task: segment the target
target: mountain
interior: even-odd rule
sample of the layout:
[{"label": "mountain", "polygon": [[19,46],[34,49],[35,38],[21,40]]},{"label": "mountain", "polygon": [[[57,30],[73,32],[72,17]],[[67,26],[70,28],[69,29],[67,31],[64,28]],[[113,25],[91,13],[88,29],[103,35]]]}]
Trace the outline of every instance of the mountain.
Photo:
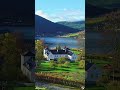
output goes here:
[{"label": "mountain", "polygon": [[113,4],[107,5],[104,7],[111,9],[120,9],[120,3],[115,3]]},{"label": "mountain", "polygon": [[59,24],[63,25],[76,29],[80,30],[84,30],[85,28],[85,21],[81,21],[71,22],[63,21],[61,22],[56,22]]},{"label": "mountain", "polygon": [[69,33],[74,33],[79,31],[79,30],[68,27],[57,23],[52,22],[40,16],[36,15],[35,16],[35,29],[36,35],[40,35],[41,37],[41,35],[52,36],[63,35]]},{"label": "mountain", "polygon": [[95,17],[108,13],[109,13],[113,10],[102,7],[97,6],[87,3],[86,6],[86,16],[87,18],[90,17],[88,18]]},{"label": "mountain", "polygon": [[[86,2],[92,5],[93,5],[101,7],[108,7],[109,5],[110,8],[120,8],[120,0],[86,0]],[[113,7],[113,6],[114,6],[115,7]]]}]

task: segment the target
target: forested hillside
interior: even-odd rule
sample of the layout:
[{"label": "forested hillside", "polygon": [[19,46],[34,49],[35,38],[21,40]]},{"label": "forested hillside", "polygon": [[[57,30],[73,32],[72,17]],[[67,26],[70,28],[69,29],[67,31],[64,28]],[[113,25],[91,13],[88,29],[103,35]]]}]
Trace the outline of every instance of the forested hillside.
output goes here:
[{"label": "forested hillside", "polygon": [[85,21],[81,21],[71,22],[62,21],[64,22],[56,22],[59,24],[63,25],[76,29],[80,30],[84,30],[85,28]]}]

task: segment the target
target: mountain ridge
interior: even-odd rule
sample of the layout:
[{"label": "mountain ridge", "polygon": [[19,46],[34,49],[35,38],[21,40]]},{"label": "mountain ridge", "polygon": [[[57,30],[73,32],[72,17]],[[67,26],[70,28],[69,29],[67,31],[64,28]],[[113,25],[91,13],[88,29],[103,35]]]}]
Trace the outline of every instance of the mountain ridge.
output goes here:
[{"label": "mountain ridge", "polygon": [[87,11],[86,16],[88,18],[97,17],[101,15],[103,15],[107,13],[109,13],[113,10],[102,7],[97,6],[89,4],[88,2],[86,5],[86,13]]},{"label": "mountain ridge", "polygon": [[64,35],[62,34],[73,33],[81,31],[76,29],[75,29],[62,25],[61,25],[57,23],[55,23],[44,18],[40,16],[36,15],[35,16],[35,33],[36,35],[40,35],[41,36],[42,35],[51,36]]},{"label": "mountain ridge", "polygon": [[71,22],[67,21],[56,22],[59,24],[63,25],[76,29],[80,30],[84,30],[85,28],[85,21],[83,20],[81,21],[75,21]]}]

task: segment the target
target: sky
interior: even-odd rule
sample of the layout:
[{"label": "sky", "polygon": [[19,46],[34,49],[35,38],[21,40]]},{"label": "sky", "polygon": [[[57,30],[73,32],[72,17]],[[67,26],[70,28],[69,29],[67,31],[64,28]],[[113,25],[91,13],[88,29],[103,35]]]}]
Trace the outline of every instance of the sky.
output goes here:
[{"label": "sky", "polygon": [[54,22],[65,21],[76,21],[85,20],[85,0],[35,0],[35,14],[43,17],[49,20]]}]

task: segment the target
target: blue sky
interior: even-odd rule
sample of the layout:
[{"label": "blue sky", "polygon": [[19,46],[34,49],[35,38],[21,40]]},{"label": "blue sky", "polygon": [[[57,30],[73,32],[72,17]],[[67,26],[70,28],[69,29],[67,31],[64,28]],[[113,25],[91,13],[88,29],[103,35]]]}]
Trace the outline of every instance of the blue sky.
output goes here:
[{"label": "blue sky", "polygon": [[45,18],[54,22],[63,21],[75,21],[84,20],[85,18],[85,0],[35,0],[35,14],[36,14]]}]

